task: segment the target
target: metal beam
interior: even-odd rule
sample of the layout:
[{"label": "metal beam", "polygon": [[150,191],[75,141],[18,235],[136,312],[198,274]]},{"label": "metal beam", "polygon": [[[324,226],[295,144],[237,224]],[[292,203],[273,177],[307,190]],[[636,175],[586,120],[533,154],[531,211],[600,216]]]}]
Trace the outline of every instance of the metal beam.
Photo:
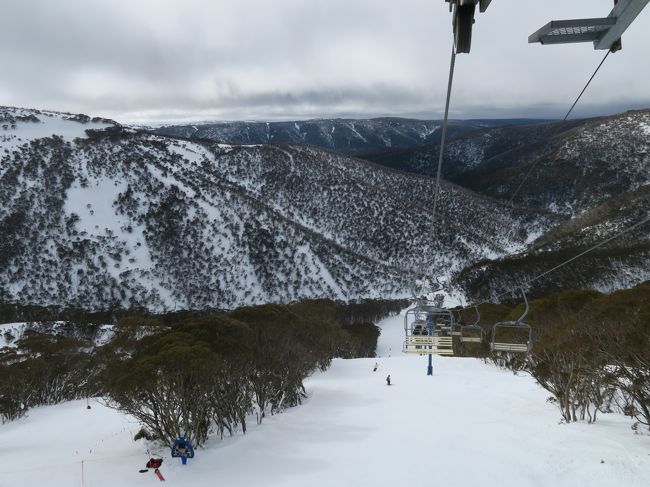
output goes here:
[{"label": "metal beam", "polygon": [[595,49],[616,49],[617,42],[630,25],[647,5],[650,0],[617,0],[617,3],[607,18],[581,19],[552,21],[531,35],[528,40],[529,43],[555,44],[581,42],[593,42]]},{"label": "metal beam", "polygon": [[580,19],[553,21],[550,22],[530,36],[528,40],[529,43],[541,42],[543,44],[576,42],[593,41],[601,38],[606,30],[610,28],[616,24],[616,19],[610,18],[595,18],[593,19]]},{"label": "metal beam", "polygon": [[614,8],[608,16],[616,19],[616,24],[606,32],[604,36],[593,44],[596,49],[610,49],[615,42],[619,39],[644,8],[646,7],[650,0],[619,0]]},{"label": "metal beam", "polygon": [[543,45],[559,44],[576,43],[597,41],[603,34],[599,32],[586,32],[582,33],[563,34],[553,35],[543,35],[539,38],[539,42]]}]

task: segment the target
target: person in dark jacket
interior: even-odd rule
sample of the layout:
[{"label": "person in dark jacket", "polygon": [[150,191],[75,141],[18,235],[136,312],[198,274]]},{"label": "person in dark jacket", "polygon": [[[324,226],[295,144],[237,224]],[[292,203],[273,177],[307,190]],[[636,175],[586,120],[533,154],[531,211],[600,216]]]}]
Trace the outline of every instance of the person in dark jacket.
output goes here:
[{"label": "person in dark jacket", "polygon": [[390,376],[389,374],[386,378],[386,382],[389,387],[391,385],[391,381]]}]

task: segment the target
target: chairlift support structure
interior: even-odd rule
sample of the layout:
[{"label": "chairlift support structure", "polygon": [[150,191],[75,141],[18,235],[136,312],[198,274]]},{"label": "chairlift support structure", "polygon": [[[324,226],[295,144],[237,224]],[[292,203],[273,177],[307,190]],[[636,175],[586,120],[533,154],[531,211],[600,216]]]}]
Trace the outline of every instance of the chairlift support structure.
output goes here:
[{"label": "chairlift support structure", "polygon": [[528,37],[528,43],[555,44],[560,44],[586,42],[593,42],[595,50],[609,50],[616,52],[622,48],[621,37],[628,28],[650,1],[650,0],[615,0],[615,6],[608,16],[603,18],[574,19],[570,20],[556,20],[550,22]]},{"label": "chairlift support structure", "polygon": [[[516,321],[502,322],[497,323],[493,326],[492,331],[491,350],[495,352],[530,353],[532,346],[532,327],[522,321],[528,313],[529,307],[527,297],[523,289],[521,289],[525,304],[525,309],[522,315]],[[517,336],[513,338],[504,339],[504,334],[510,330],[514,330]]]},{"label": "chairlift support structure", "polygon": [[455,53],[469,53],[471,49],[472,32],[475,19],[476,6],[479,5],[480,12],[485,12],[492,0],[445,0],[449,5],[450,12],[453,12],[453,18],[452,22],[453,28]]}]

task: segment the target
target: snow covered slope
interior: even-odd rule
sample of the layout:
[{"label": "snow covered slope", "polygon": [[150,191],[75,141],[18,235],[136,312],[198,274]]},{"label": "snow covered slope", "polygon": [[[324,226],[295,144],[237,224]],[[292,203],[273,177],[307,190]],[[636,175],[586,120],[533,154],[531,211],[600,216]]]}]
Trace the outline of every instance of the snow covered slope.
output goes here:
[{"label": "snow covered slope", "polygon": [[[252,427],[247,435],[212,441],[185,466],[170,458],[167,449],[158,450],[164,458],[162,470],[169,485],[208,487],[213,485],[287,487],[366,486],[370,487],[431,486],[531,487],[535,486],[644,487],[650,484],[650,436],[633,435],[628,418],[617,415],[602,415],[596,424],[558,424],[559,412],[546,401],[546,394],[526,375],[517,376],[474,359],[436,358],[434,377],[426,377],[426,357],[401,356],[402,315],[383,321],[378,373],[371,372],[375,359],[337,360],[328,372],[315,374],[307,383],[310,398],[304,405],[269,418],[262,426]],[[139,427],[131,420],[92,401],[92,410],[86,410],[84,401],[31,410],[28,417],[0,427],[0,485],[16,487],[40,486],[63,487],[81,485],[81,463],[84,459],[84,486],[101,487],[158,485],[152,472],[138,473],[147,460],[146,445],[132,442],[131,436]],[[384,379],[390,373],[394,386],[386,387]]]},{"label": "snow covered slope", "polygon": [[[627,112],[611,116],[527,125],[492,127],[463,132],[451,137],[447,145],[442,169],[444,178],[471,190],[509,201],[526,175],[527,184],[516,196],[514,201],[521,205],[541,207],[567,217],[571,217],[593,208],[611,198],[650,184],[650,109]],[[388,150],[363,157],[383,165],[406,171],[424,174],[434,174],[439,151],[439,142],[425,146],[407,150]]]},{"label": "snow covered slope", "polygon": [[510,199],[524,176],[528,174],[526,187],[518,193],[515,202],[531,206],[536,205],[567,216],[578,215],[603,203],[611,198],[650,184],[650,110],[636,110],[612,116],[541,126],[536,139],[527,140],[518,135],[525,130],[519,128],[509,129],[519,146],[484,159],[477,166],[452,180],[473,190],[499,198]]},{"label": "snow covered slope", "polygon": [[[582,208],[599,214],[617,198],[647,190],[650,112],[641,111],[608,118],[567,123],[556,135],[555,125],[507,127],[464,134],[449,143],[454,160],[488,173],[496,188],[518,185],[521,169],[538,159],[543,170],[524,194],[543,193],[545,210],[510,204],[444,182],[435,222],[431,215],[435,186],[430,178],[399,172],[351,157],[308,146],[225,146],[215,142],[186,140],[125,128],[114,122],[77,115],[0,107],[0,301],[97,309],[136,306],[155,310],[221,308],[322,297],[342,299],[407,297],[414,277],[425,272],[445,279],[453,276],[459,292],[469,299],[484,298],[555,266],[563,256],[580,253],[568,238],[552,253],[525,246]],[[609,254],[550,280],[548,292],[576,288],[616,289],[648,279],[648,231],[639,247],[626,246],[612,265]],[[631,220],[611,214],[597,226],[584,227],[582,242],[594,241]],[[569,205],[576,194],[556,186],[560,183],[579,189],[581,205]],[[617,177],[601,170],[610,158]],[[642,210],[648,199],[631,198]],[[509,261],[510,254],[529,250]]]},{"label": "snow covered slope", "polygon": [[[414,272],[423,264],[447,274],[483,258],[502,256],[551,225],[555,220],[515,209],[447,183],[442,188],[440,211],[436,223],[431,218],[434,184],[430,178],[398,173],[363,161],[310,147],[290,146],[224,146],[210,142],[192,142],[128,129],[105,122],[60,114],[51,116],[38,111],[3,108],[0,115],[6,123],[0,131],[0,281],[0,300],[43,305],[52,304],[89,309],[140,306],[158,310],[180,308],[224,308],[313,297],[347,299],[407,296]],[[17,141],[13,136],[31,124],[40,128],[38,134]],[[513,242],[498,229],[514,227],[520,229]]]},{"label": "snow covered slope", "polygon": [[9,149],[29,143],[34,140],[48,137],[57,136],[70,143],[76,138],[86,138],[85,129],[102,129],[118,125],[110,120],[98,118],[91,118],[86,115],[16,108],[0,106],[0,148]]}]

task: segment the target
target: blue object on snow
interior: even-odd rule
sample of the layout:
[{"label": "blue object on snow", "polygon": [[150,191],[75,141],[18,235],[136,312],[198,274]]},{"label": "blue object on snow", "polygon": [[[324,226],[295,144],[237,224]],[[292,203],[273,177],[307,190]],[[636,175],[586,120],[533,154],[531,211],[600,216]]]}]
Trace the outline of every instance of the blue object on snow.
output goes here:
[{"label": "blue object on snow", "polygon": [[181,458],[182,464],[185,465],[188,458],[194,458],[194,450],[190,442],[182,437],[177,439],[174,443],[171,448],[171,456],[174,458]]}]

